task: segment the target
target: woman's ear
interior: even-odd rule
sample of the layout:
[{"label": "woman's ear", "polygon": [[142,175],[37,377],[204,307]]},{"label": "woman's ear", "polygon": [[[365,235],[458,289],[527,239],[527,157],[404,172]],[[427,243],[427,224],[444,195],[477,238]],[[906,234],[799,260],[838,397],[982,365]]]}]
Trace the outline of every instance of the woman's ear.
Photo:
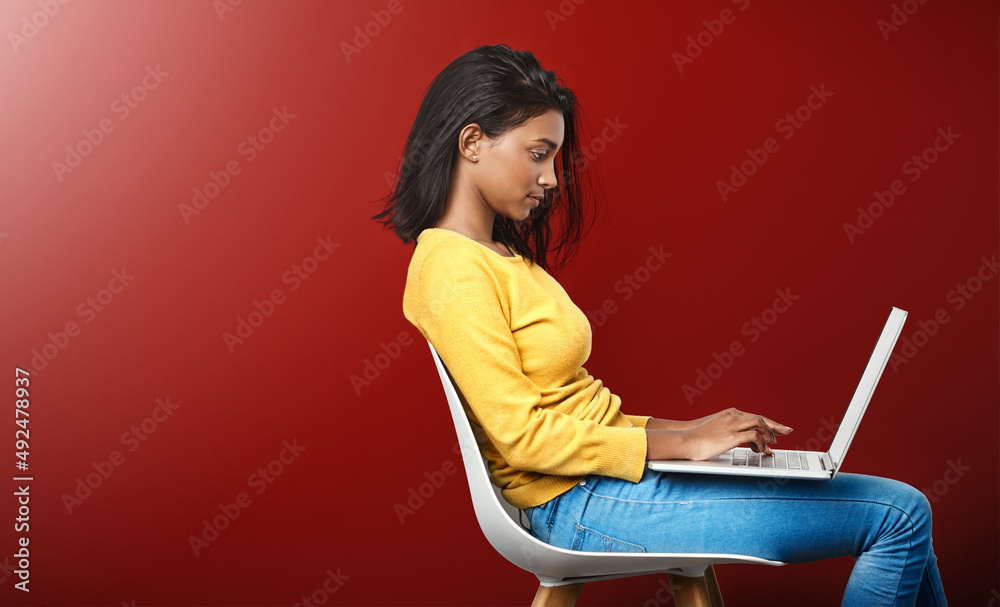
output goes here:
[{"label": "woman's ear", "polygon": [[481,157],[481,151],[485,136],[479,125],[475,123],[471,123],[463,128],[459,135],[459,153],[467,160],[476,164]]}]

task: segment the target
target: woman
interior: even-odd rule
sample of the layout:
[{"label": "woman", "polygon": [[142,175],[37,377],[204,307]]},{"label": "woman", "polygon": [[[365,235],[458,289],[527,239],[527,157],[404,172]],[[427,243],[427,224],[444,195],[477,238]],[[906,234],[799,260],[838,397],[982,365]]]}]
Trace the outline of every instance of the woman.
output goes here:
[{"label": "woman", "polygon": [[[374,218],[394,229],[404,242],[417,241],[404,290],[403,313],[438,350],[468,403],[468,413],[492,477],[507,501],[527,514],[533,536],[567,550],[735,553],[794,563],[848,555],[858,557],[843,598],[844,605],[946,604],[932,547],[930,506],[921,492],[894,480],[844,473],[827,482],[792,480],[778,489],[755,478],[654,473],[645,467],[648,459],[707,459],[744,443],[756,452],[771,453],[769,445],[793,429],[768,418],[731,408],[694,421],[673,421],[623,413],[620,400],[582,367],[591,351],[591,325],[549,271],[570,261],[585,227],[577,99],[529,53],[500,45],[479,47],[457,58],[434,79],[426,93],[406,143],[400,176],[384,210]],[[559,254],[559,264],[549,264],[549,253]]]}]

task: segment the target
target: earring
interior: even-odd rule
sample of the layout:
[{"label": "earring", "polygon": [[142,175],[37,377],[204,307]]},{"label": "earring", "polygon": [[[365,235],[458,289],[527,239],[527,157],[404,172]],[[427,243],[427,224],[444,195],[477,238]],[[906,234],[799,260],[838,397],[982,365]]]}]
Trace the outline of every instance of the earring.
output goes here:
[{"label": "earring", "polygon": [[477,156],[475,155],[471,158],[473,158],[473,160],[477,160]]}]

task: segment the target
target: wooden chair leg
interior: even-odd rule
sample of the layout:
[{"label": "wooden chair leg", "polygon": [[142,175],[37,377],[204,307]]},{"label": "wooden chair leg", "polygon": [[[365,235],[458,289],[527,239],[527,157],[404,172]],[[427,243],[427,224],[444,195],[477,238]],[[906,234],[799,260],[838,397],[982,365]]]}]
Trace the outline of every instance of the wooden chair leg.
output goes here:
[{"label": "wooden chair leg", "polygon": [[675,606],[680,607],[722,607],[722,598],[712,566],[709,566],[702,577],[686,577],[678,575],[669,575]]},{"label": "wooden chair leg", "polygon": [[710,565],[706,570],[705,575],[706,582],[712,607],[724,607],[721,591],[719,587],[716,575],[714,571],[714,567]]},{"label": "wooden chair leg", "polygon": [[540,585],[532,603],[532,607],[574,607],[584,587],[583,583],[558,586],[548,586]]}]

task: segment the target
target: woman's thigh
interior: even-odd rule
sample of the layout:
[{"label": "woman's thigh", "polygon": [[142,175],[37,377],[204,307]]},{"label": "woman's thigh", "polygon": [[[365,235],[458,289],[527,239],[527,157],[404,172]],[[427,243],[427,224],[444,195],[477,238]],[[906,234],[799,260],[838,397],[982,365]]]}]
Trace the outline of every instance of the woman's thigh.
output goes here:
[{"label": "woman's thigh", "polygon": [[569,549],[592,551],[688,552],[742,554],[789,562],[804,562],[840,556],[857,556],[873,544],[878,533],[885,533],[886,520],[894,520],[898,526],[929,525],[929,521],[912,521],[912,517],[929,517],[925,496],[911,486],[890,479],[843,473],[831,480],[819,481],[693,474],[663,473],[647,470],[639,483],[592,475],[558,499],[529,512],[534,535],[546,542]]}]

